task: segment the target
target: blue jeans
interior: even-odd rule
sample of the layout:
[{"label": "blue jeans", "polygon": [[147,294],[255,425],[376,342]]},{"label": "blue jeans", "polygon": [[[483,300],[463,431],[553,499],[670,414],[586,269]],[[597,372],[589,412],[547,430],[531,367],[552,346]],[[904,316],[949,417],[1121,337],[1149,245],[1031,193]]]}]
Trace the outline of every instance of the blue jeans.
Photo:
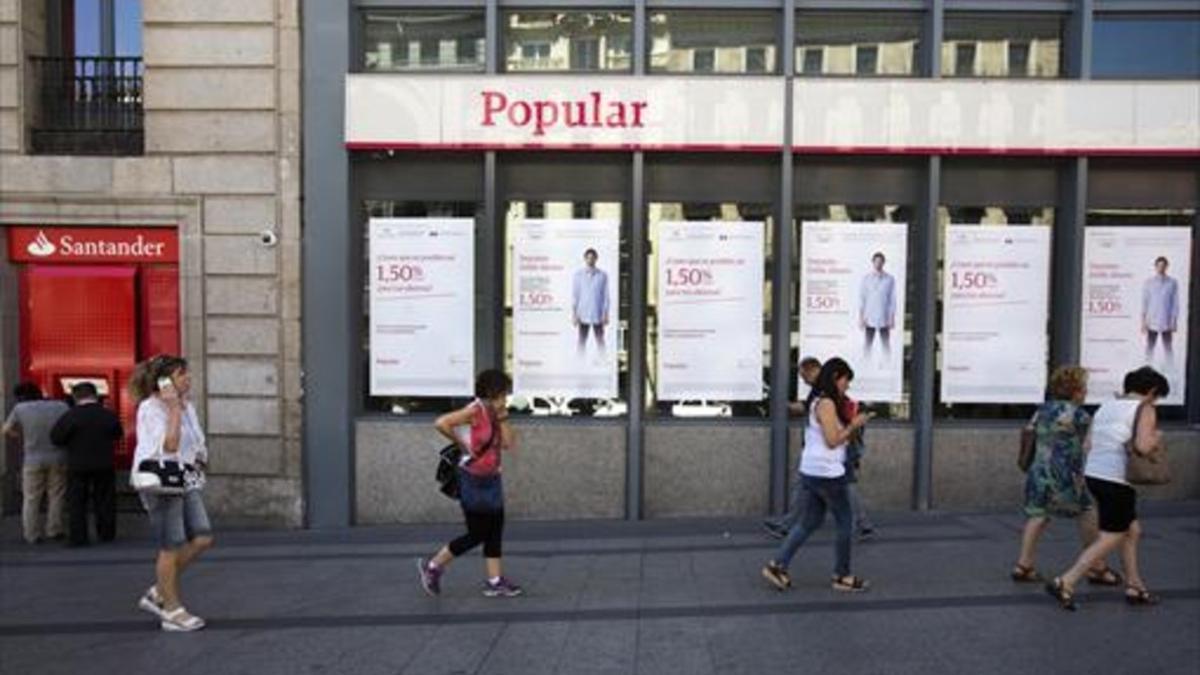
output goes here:
[{"label": "blue jeans", "polygon": [[803,519],[790,529],[775,556],[775,562],[786,569],[800,546],[823,524],[827,510],[832,512],[837,528],[835,548],[835,574],[840,577],[850,575],[850,555],[853,519],[851,510],[847,483],[844,477],[834,478],[820,478],[802,475],[801,480],[806,495]]}]

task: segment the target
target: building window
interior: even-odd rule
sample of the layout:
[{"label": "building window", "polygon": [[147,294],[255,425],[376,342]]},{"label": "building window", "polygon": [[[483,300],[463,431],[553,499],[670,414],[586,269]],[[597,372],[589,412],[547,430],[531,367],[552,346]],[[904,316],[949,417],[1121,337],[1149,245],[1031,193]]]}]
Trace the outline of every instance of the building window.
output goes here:
[{"label": "building window", "polygon": [[504,13],[503,32],[506,70],[510,72],[535,71],[632,71],[632,61],[629,49],[632,38],[632,14],[628,12],[588,11],[512,11]]},{"label": "building window", "polygon": [[1093,32],[1092,75],[1096,78],[1157,78],[1200,79],[1200,14],[1176,14],[1096,15]]},{"label": "building window", "polygon": [[367,71],[482,71],[484,67],[485,22],[483,12],[440,12],[370,11],[362,13],[363,31],[362,68]]},{"label": "building window", "polygon": [[779,18],[776,13],[761,11],[719,11],[681,10],[651,12],[648,19],[649,67],[650,72],[773,73],[777,71],[776,51],[779,39]]},{"label": "building window", "polygon": [[797,14],[796,37],[796,60],[803,75],[866,76],[916,76],[922,29],[920,14],[885,12],[866,13],[858,12],[801,12]]},{"label": "building window", "polygon": [[1045,14],[1005,15],[984,13],[960,14],[948,13],[945,19],[944,36],[942,47],[942,75],[960,77],[1022,77],[1053,78],[1062,77],[1062,48],[1065,20],[1062,16]]}]

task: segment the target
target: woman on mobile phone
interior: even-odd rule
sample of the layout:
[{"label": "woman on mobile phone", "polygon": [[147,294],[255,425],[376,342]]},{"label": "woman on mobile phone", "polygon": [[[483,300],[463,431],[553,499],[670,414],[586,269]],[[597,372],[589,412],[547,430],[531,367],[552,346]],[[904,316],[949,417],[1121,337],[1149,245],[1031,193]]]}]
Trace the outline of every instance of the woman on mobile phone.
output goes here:
[{"label": "woman on mobile phone", "polygon": [[776,554],[761,570],[763,577],[780,591],[792,587],[788,567],[797,550],[823,523],[827,511],[832,511],[837,527],[834,572],[831,583],[833,589],[846,592],[861,592],[868,589],[869,582],[850,573],[850,560],[853,518],[846,474],[846,450],[848,444],[873,416],[869,413],[850,414],[846,395],[855,373],[843,359],[834,357],[826,361],[808,397],[807,406],[809,413],[800,465],[801,479],[806,497],[802,520],[792,526]]},{"label": "woman on mobile phone", "polygon": [[157,616],[164,631],[189,632],[204,628],[205,622],[185,609],[180,598],[179,579],[182,573],[199,555],[213,545],[212,529],[202,500],[203,472],[208,461],[205,439],[194,407],[190,401],[191,377],[187,361],[178,356],[159,355],[137,365],[128,389],[138,403],[136,420],[137,442],[133,460],[135,470],[145,460],[162,460],[178,462],[186,469],[187,489],[183,494],[173,495],[138,492],[142,503],[149,515],[158,550],[155,564],[156,580],[138,601],[138,607]]}]

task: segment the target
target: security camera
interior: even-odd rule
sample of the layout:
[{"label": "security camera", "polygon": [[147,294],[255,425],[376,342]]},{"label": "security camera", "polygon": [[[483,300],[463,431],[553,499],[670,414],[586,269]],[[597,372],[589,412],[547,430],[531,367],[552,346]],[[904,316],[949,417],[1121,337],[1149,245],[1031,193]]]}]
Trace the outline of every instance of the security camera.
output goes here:
[{"label": "security camera", "polygon": [[278,242],[278,236],[273,229],[264,229],[259,236],[261,245],[265,247],[274,247]]}]

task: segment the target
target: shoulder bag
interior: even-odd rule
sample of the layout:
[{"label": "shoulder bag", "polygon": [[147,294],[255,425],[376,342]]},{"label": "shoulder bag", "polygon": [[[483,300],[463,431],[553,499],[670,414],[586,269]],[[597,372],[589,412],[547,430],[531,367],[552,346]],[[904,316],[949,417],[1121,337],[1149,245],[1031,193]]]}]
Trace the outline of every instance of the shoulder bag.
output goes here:
[{"label": "shoulder bag", "polygon": [[1022,427],[1021,432],[1019,450],[1017,461],[1018,468],[1023,472],[1027,472],[1032,464],[1036,456],[1036,427],[1037,413],[1035,412],[1032,418]]},{"label": "shoulder bag", "polygon": [[1126,471],[1126,479],[1130,484],[1139,485],[1164,485],[1170,483],[1171,477],[1165,441],[1160,441],[1160,445],[1148,454],[1142,454],[1136,450],[1136,441],[1141,412],[1146,403],[1141,403],[1135,413],[1131,436],[1126,445],[1127,458]]},{"label": "shoulder bag", "polygon": [[[464,460],[462,446],[456,442],[442,447],[438,453],[438,461],[435,471],[435,480],[438,484],[439,491],[450,499],[459,499],[461,492],[461,487],[459,483],[458,468],[470,463],[473,457]],[[485,449],[491,446],[495,438],[498,424],[486,409],[484,414],[488,414],[492,422],[491,427],[492,431],[484,447]]]}]

